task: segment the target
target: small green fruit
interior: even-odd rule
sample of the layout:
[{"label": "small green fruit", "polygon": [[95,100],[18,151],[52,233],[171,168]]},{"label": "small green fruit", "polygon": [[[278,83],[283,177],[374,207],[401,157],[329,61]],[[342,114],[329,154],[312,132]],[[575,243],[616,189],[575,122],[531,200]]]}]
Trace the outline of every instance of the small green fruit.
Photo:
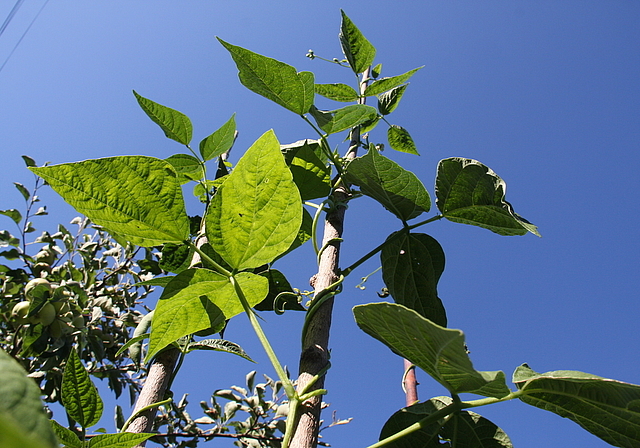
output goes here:
[{"label": "small green fruit", "polygon": [[83,316],[77,316],[72,320],[72,324],[76,329],[80,329],[84,328],[85,324],[85,321]]},{"label": "small green fruit", "polygon": [[52,287],[49,281],[43,278],[34,278],[27,283],[24,290],[26,298],[27,297],[31,297],[32,293],[33,290],[38,286],[44,286],[48,288],[50,293],[52,289]]},{"label": "small green fruit", "polygon": [[39,323],[46,327],[52,324],[56,317],[56,313],[55,308],[51,303],[46,303],[39,312],[36,316]]},{"label": "small green fruit", "polygon": [[30,305],[30,302],[24,301],[16,304],[13,309],[11,315],[12,319],[19,325],[29,323],[29,319],[26,317],[28,313]]}]

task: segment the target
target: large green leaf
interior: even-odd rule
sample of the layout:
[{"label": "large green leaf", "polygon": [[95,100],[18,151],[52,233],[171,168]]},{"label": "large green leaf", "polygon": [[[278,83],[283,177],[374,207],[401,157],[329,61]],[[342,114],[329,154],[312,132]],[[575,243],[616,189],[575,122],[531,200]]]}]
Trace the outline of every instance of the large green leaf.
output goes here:
[{"label": "large green leaf", "polygon": [[331,168],[322,160],[318,156],[311,146],[311,144],[318,145],[313,141],[303,140],[292,144],[281,147],[287,164],[292,172],[294,182],[298,188],[303,201],[324,197],[330,193],[331,185]]},{"label": "large green leaf", "polygon": [[189,220],[186,214],[181,190],[176,173],[170,163],[159,159],[143,156],[120,156],[29,169],[49,183],[54,190],[67,202],[77,210],[99,225],[137,245],[148,247],[170,242],[179,243],[189,237]]},{"label": "large green leaf", "polygon": [[402,98],[405,91],[409,84],[403,84],[405,85],[398,86],[392,89],[387,92],[383,93],[378,96],[378,111],[383,115],[387,115],[393,112],[397,107],[399,103]]},{"label": "large green leaf", "polygon": [[[0,349],[0,446],[6,447],[18,446],[26,448],[51,448],[59,446],[43,409],[43,405],[40,399],[40,390],[36,384],[16,361],[4,351]],[[25,443],[20,445],[14,445],[10,443],[19,441]]]},{"label": "large green leaf", "polygon": [[[231,283],[227,277],[207,269],[189,269],[178,274],[165,288],[159,300],[154,313],[147,360],[154,356],[158,351],[182,337],[206,329],[221,329],[225,320],[233,317],[243,311],[243,307]],[[258,304],[266,297],[269,288],[267,279],[254,274],[243,272],[236,275],[237,280],[244,292],[250,307]]]},{"label": "large green leaf", "polygon": [[388,91],[405,83],[409,79],[419,70],[425,66],[422,66],[417,68],[398,76],[382,78],[371,83],[366,89],[364,93],[365,96],[371,96],[380,94]]},{"label": "large green leaf", "polygon": [[76,351],[72,349],[65,365],[61,388],[61,393],[62,403],[68,415],[84,428],[90,427],[96,424],[99,420],[103,411],[103,404],[96,388],[92,382]]},{"label": "large green leaf", "polygon": [[66,448],[83,448],[83,441],[79,439],[78,435],[74,432],[67,428],[61,425],[55,420],[51,420],[52,427],[55,434],[59,442]]},{"label": "large green leaf", "polygon": [[339,36],[340,41],[343,52],[350,66],[356,74],[364,72],[373,62],[376,54],[376,49],[364,36],[361,32],[346,14],[341,9],[341,14],[342,18]]},{"label": "large green leaf", "polygon": [[512,206],[505,200],[506,184],[500,177],[489,168],[476,160],[461,158],[451,158],[440,161],[437,171],[436,188],[437,206],[444,216],[451,221],[483,227],[501,235],[523,235],[530,232],[540,237],[536,227],[514,212]]},{"label": "large green leaf", "polygon": [[331,134],[343,131],[373,120],[377,117],[377,110],[370,106],[358,104],[344,107],[336,110],[326,111],[322,111],[312,106],[310,112],[316,121],[319,127],[327,134]]},{"label": "large green leaf", "polygon": [[520,398],[523,402],[573,420],[585,429],[613,446],[633,448],[640,446],[640,386],[600,377],[578,371],[554,371],[541,374],[534,371],[525,364],[516,369],[512,380],[523,394]]},{"label": "large green leaf", "polygon": [[412,138],[406,129],[400,126],[396,125],[391,125],[388,129],[387,133],[387,137],[389,144],[391,148],[397,151],[408,153],[416,155],[419,155],[415,144]]},{"label": "large green leaf", "polygon": [[232,147],[236,137],[236,131],[235,112],[227,122],[212,134],[207,137],[200,142],[199,149],[204,161],[210,160],[223,154]]},{"label": "large green leaf", "polygon": [[206,219],[206,229],[210,243],[216,252],[233,268],[239,270],[257,267],[270,262],[288,249],[296,238],[302,219],[302,204],[299,191],[286,164],[277,139],[273,131],[268,131],[250,147],[214,197]]},{"label": "large green leaf", "polygon": [[91,438],[87,448],[131,448],[154,436],[156,434],[146,433],[128,433],[111,434],[103,434],[97,435]]},{"label": "large green leaf", "polygon": [[443,326],[447,326],[447,321],[445,309],[437,294],[437,284],[445,266],[445,255],[439,243],[429,235],[418,233],[411,233],[400,231],[390,235],[381,252],[382,274],[383,280],[393,298],[396,302],[416,311],[436,324]]},{"label": "large green leaf", "polygon": [[359,96],[357,92],[350,86],[340,83],[335,83],[333,84],[315,84],[315,93],[335,101],[346,102],[352,102],[357,100]]},{"label": "large green leaf", "polygon": [[139,104],[145,113],[150,117],[152,121],[159,125],[167,137],[180,143],[188,146],[192,138],[192,124],[190,120],[187,116],[180,112],[157,103],[141,96],[134,90],[133,92]]},{"label": "large green leaf", "polygon": [[314,77],[312,72],[296,72],[295,68],[289,65],[271,58],[260,55],[238,46],[234,46],[218,38],[219,42],[229,51],[239,71],[239,78],[242,84],[250,90],[267,98],[295,113],[301,115],[307,113],[314,100]]},{"label": "large green leaf", "polygon": [[353,312],[358,326],[368,334],[382,342],[394,352],[422,369],[451,392],[456,394],[467,392],[490,397],[502,398],[510,393],[505,381],[505,375],[501,371],[481,372],[474,369],[465,347],[463,331],[444,328],[430,321],[414,311],[399,304],[385,303],[372,303],[354,307]]},{"label": "large green leaf", "polygon": [[422,213],[429,211],[431,204],[430,196],[424,186],[414,174],[379,153],[373,146],[366,154],[351,161],[346,169],[346,180],[351,183],[360,187],[362,193],[375,199],[400,219],[404,221],[417,217]]},{"label": "large green leaf", "polygon": [[[385,445],[390,448],[421,448],[442,447],[440,440],[455,441],[455,448],[512,448],[513,446],[509,438],[504,431],[487,419],[474,412],[464,410],[452,414],[446,422],[442,419]],[[449,397],[435,397],[426,402],[418,403],[400,410],[391,416],[381,430],[380,441],[420,421],[451,404],[453,400]]]}]

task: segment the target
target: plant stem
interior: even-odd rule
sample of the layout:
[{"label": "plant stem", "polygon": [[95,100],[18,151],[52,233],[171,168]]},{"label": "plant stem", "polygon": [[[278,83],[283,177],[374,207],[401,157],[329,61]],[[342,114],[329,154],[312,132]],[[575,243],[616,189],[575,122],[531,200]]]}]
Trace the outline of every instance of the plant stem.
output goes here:
[{"label": "plant stem", "polygon": [[403,389],[405,393],[406,401],[406,406],[410,406],[418,401],[418,396],[417,387],[418,383],[416,377],[415,369],[415,365],[408,360],[404,358],[404,366],[405,372],[403,376]]}]

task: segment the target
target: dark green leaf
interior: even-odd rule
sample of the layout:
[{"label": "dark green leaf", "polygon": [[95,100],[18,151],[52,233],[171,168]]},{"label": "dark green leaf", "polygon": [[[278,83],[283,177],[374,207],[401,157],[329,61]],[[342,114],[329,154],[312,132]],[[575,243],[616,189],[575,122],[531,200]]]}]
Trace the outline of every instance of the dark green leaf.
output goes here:
[{"label": "dark green leaf", "polygon": [[96,389],[75,350],[72,349],[65,366],[61,388],[62,402],[68,414],[84,428],[88,428],[96,424],[99,420],[103,411],[103,403]]},{"label": "dark green leaf", "polygon": [[430,210],[431,203],[429,194],[418,178],[411,172],[406,170],[396,163],[382,155],[375,148],[370,147],[369,151],[363,156],[357,158],[350,162],[346,169],[346,180],[360,188],[362,193],[375,199],[400,219],[404,221],[417,217],[422,213]]},{"label": "dark green leaf", "polygon": [[345,13],[341,10],[342,19],[339,37],[343,52],[350,66],[356,74],[364,72],[373,62],[376,52],[375,48],[364,36],[361,32]]},{"label": "dark green leaf", "polygon": [[19,183],[15,182],[14,183],[15,187],[16,187],[26,201],[28,201],[31,195],[27,188],[23,185]]},{"label": "dark green leaf", "polygon": [[301,72],[297,73],[295,68],[289,65],[271,58],[266,57],[237,46],[232,45],[218,38],[219,42],[229,51],[237,66],[241,83],[250,90],[267,98],[295,113],[301,115],[307,113],[314,100],[314,75],[309,72]]},{"label": "dark green leaf", "polygon": [[275,311],[280,314],[285,312],[285,310],[296,310],[303,311],[306,309],[301,306],[298,300],[298,296],[295,292],[286,278],[280,271],[273,269],[258,274],[267,278],[269,282],[269,292],[266,298],[254,307],[258,311]]},{"label": "dark green leaf", "polygon": [[27,167],[33,167],[37,166],[35,160],[32,158],[28,156],[24,155],[22,155],[23,160],[25,163]]},{"label": "dark green leaf", "polygon": [[[422,420],[427,416],[439,410],[434,404],[433,399],[426,402],[418,403],[400,410],[393,414],[385,423],[380,433],[379,440],[385,439],[393,435]],[[442,421],[427,425],[425,425],[421,428],[396,440],[387,443],[384,447],[393,448],[443,448],[438,435],[440,431]]]},{"label": "dark green leaf", "polygon": [[[0,446],[18,446],[26,448],[50,448],[57,447],[56,439],[43,408],[40,398],[40,390],[36,384],[16,361],[4,351],[0,349],[0,372],[2,372],[2,381],[0,381],[0,428]],[[10,445],[11,440],[19,440],[24,441],[26,445]],[[12,428],[11,434],[6,428]]]},{"label": "dark green leaf", "polygon": [[165,244],[162,249],[162,256],[159,263],[160,266],[163,270],[174,273],[178,273],[188,268],[192,259],[194,251],[189,245],[185,244],[178,245],[176,244]]},{"label": "dark green leaf", "polygon": [[329,111],[320,111],[312,105],[310,112],[316,121],[319,127],[327,134],[331,134],[347,130],[366,122],[373,120],[377,117],[377,110],[370,106],[357,104],[359,105],[351,105],[340,109]]},{"label": "dark green leaf", "polygon": [[378,95],[385,92],[390,90],[403,84],[415,74],[419,70],[425,66],[422,66],[417,68],[398,76],[383,78],[375,81],[369,85],[366,89],[364,93],[365,96],[369,96]]},{"label": "dark green leaf", "polygon": [[451,392],[457,394],[467,392],[490,397],[502,398],[510,393],[505,381],[504,373],[500,371],[488,372],[481,372],[474,369],[465,347],[463,331],[445,328],[433,323],[416,312],[401,305],[389,303],[372,303],[354,307],[353,311],[358,326],[368,334],[382,342],[394,352],[422,369]]},{"label": "dark green leaf", "polygon": [[303,245],[304,243],[312,238],[312,234],[313,218],[307,210],[303,208],[303,214],[302,223],[300,229],[299,229],[295,239],[287,251],[278,256],[274,261],[279,259],[285,256],[292,251]]},{"label": "dark green leaf", "polygon": [[293,144],[281,147],[285,157],[285,160],[292,173],[294,182],[298,188],[303,201],[324,197],[330,193],[331,185],[331,168],[319,158],[309,143],[314,141],[304,140]]},{"label": "dark green leaf", "polygon": [[83,443],[78,437],[78,435],[69,429],[60,425],[56,420],[51,420],[52,427],[55,434],[58,440],[67,448],[83,448]]},{"label": "dark green leaf", "polygon": [[405,91],[409,84],[405,84],[394,88],[378,96],[378,111],[383,115],[387,115],[393,112],[397,107]]},{"label": "dark green leaf", "polygon": [[612,445],[622,447],[640,447],[640,386],[600,377],[578,371],[554,371],[541,374],[534,371],[525,364],[516,369],[512,380],[523,394],[519,397],[523,402],[573,420],[586,430]]},{"label": "dark green leaf", "polygon": [[134,90],[133,92],[140,106],[153,122],[159,125],[167,137],[187,146],[191,142],[192,136],[192,125],[190,120],[187,116],[180,112],[157,103],[141,96]]},{"label": "dark green leaf", "polygon": [[447,321],[445,309],[437,294],[437,284],[445,266],[445,255],[439,243],[429,235],[419,233],[415,234],[399,231],[390,235],[381,252],[382,274],[383,280],[393,298],[396,302],[416,311],[436,324],[443,326],[447,326]]},{"label": "dark green leaf", "polygon": [[293,181],[292,175],[286,164],[276,137],[273,131],[268,131],[249,148],[214,197],[207,218],[206,229],[210,244],[219,255],[232,267],[239,270],[256,267],[269,263],[289,248],[295,239],[302,222],[302,204],[299,191]]},{"label": "dark green leaf", "polygon": [[359,96],[357,92],[351,87],[345,84],[339,83],[332,84],[315,84],[315,93],[335,101],[346,102],[352,102],[357,100]]},{"label": "dark green leaf", "polygon": [[9,260],[16,260],[20,258],[20,252],[16,249],[15,248],[8,250],[4,251],[0,251],[0,257],[3,257]]},{"label": "dark green leaf", "polygon": [[0,210],[0,215],[4,215],[9,217],[17,224],[19,224],[22,219],[22,215],[21,214],[18,210],[14,209],[9,209],[5,210]]},{"label": "dark green leaf", "polygon": [[389,143],[392,149],[397,151],[404,152],[412,154],[419,155],[414,142],[407,130],[405,128],[395,125],[391,125],[388,129],[387,135]]},{"label": "dark green leaf", "polygon": [[98,435],[91,438],[89,443],[88,448],[131,448],[154,436],[156,434],[144,433],[129,433],[125,432],[125,433]]},{"label": "dark green leaf", "polygon": [[[12,235],[8,232],[8,231],[4,230],[0,232],[0,247],[4,247],[8,245],[12,246],[17,247],[20,245],[20,240]],[[1,210],[0,213],[2,212]]]},{"label": "dark green leaf", "polygon": [[435,191],[437,199],[436,203],[445,218],[455,222],[479,226],[490,230],[501,235],[523,235],[530,232],[540,237],[536,227],[515,213],[511,205],[505,200],[506,184],[500,177],[489,168],[476,160],[460,158],[449,158],[441,161],[438,166]]},{"label": "dark green leaf", "polygon": [[156,286],[164,287],[176,276],[164,276],[162,277],[154,277],[153,279],[141,282],[136,283],[134,286],[143,286],[141,285]]},{"label": "dark green leaf", "polygon": [[228,121],[212,134],[207,137],[200,142],[199,149],[204,161],[207,161],[219,156],[230,150],[234,143],[236,136],[236,131],[235,112]]},{"label": "dark green leaf", "polygon": [[194,350],[206,350],[219,351],[234,354],[243,358],[249,361],[254,362],[244,350],[238,344],[222,339],[205,339],[198,341],[192,342],[187,345],[187,351],[190,352]]},{"label": "dark green leaf", "polygon": [[199,160],[191,155],[185,154],[174,154],[165,160],[171,164],[178,175],[180,184],[184,184],[190,181],[199,179],[203,177],[203,169]]},{"label": "dark green leaf", "polygon": [[167,161],[143,156],[119,156],[30,169],[49,183],[54,190],[79,212],[84,214],[93,222],[126,239],[134,244],[147,247],[171,242],[180,243],[189,237],[189,220],[186,214],[180,186],[174,169]]},{"label": "dark green leaf", "polygon": [[380,63],[373,67],[372,72],[371,74],[373,78],[377,78],[380,76],[382,69],[382,63]]}]

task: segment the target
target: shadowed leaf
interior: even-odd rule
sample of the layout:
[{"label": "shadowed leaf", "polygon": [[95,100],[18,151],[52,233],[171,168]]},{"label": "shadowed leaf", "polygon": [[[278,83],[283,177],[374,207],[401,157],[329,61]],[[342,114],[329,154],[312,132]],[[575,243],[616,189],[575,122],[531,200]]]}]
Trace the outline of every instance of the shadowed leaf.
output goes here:
[{"label": "shadowed leaf", "polygon": [[315,84],[315,93],[335,101],[344,102],[352,102],[358,100],[358,93],[351,87],[345,84],[339,83],[333,84]]}]

